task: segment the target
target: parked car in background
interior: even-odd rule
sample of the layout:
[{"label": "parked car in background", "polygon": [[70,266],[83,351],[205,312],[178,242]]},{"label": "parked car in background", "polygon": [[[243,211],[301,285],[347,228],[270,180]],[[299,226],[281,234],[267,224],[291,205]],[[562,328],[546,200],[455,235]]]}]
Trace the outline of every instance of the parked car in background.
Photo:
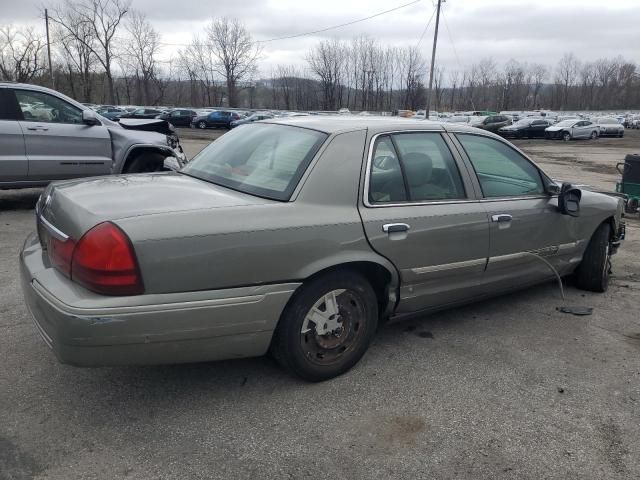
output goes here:
[{"label": "parked car in background", "polygon": [[492,115],[484,117],[478,116],[472,118],[470,124],[471,126],[485,130],[493,132],[497,132],[501,128],[512,124],[511,118],[505,115]]},{"label": "parked car in background", "polygon": [[128,176],[57,184],[47,189],[36,206],[37,232],[26,239],[20,257],[24,297],[40,334],[62,362],[80,366],[175,363],[259,356],[269,351],[285,369],[309,381],[327,380],[352,368],[365,353],[376,333],[378,322],[494,296],[550,280],[555,275],[549,264],[561,275],[574,274],[577,287],[600,292],[607,290],[611,258],[624,238],[623,199],[556,183],[518,149],[496,135],[460,125],[362,117],[343,118],[313,116],[263,121],[232,130],[205,148],[180,172]]},{"label": "parked car in background", "polygon": [[552,121],[544,119],[532,117],[528,117],[520,120],[512,124],[513,125],[503,127],[498,130],[498,134],[506,138],[545,138],[545,129],[552,125]]},{"label": "parked car in background", "polygon": [[595,139],[599,136],[599,127],[590,121],[578,119],[571,119],[561,121],[545,129],[545,138],[550,139],[562,139],[566,141],[574,139],[584,139],[588,138]]},{"label": "parked car in background", "polygon": [[347,115],[351,114],[350,110],[347,108],[340,108],[337,113],[343,115]]},{"label": "parked car in background", "polygon": [[119,118],[144,119],[152,119],[163,113],[163,111],[155,108],[151,108],[143,107],[144,108],[139,108],[129,112],[123,113]]},{"label": "parked car in background", "polygon": [[99,115],[110,120],[114,120],[118,118],[123,114],[128,113],[123,109],[118,107],[110,106],[102,106],[96,110]]},{"label": "parked car in background", "polygon": [[222,128],[231,129],[231,122],[242,118],[238,112],[217,110],[209,113],[192,118],[190,126],[194,128],[204,129],[209,128]]},{"label": "parked car in background", "polygon": [[101,175],[145,172],[163,170],[165,157],[176,157],[181,163],[186,160],[177,138],[169,132],[162,134],[155,131],[141,131],[149,128],[149,122],[164,123],[159,120],[123,120],[121,124],[100,116],[93,110],[54,90],[33,85],[14,83],[0,83],[0,189],[22,188],[43,186],[55,180]]},{"label": "parked car in background", "polygon": [[175,126],[186,127],[190,127],[193,118],[197,117],[197,113],[193,110],[187,109],[172,109],[174,110],[165,111],[156,117],[167,121]]},{"label": "parked car in background", "polygon": [[621,124],[617,118],[611,117],[601,117],[594,119],[594,124],[599,127],[599,136],[608,136],[623,137],[625,128],[623,124]]},{"label": "parked car in background", "polygon": [[256,113],[245,118],[234,120],[230,123],[231,128],[234,128],[240,125],[251,123],[262,120],[275,118],[272,114],[260,113]]}]

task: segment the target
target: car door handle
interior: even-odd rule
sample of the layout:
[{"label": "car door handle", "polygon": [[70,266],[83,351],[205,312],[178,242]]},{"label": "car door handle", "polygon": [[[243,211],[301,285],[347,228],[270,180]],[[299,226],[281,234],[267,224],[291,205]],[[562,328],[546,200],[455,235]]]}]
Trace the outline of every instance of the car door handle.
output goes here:
[{"label": "car door handle", "polygon": [[508,214],[496,214],[491,217],[492,222],[504,223],[511,222],[512,220],[512,215]]},{"label": "car door handle", "polygon": [[385,233],[404,232],[410,230],[410,225],[409,225],[405,223],[393,223],[391,224],[384,224],[382,228]]},{"label": "car door handle", "polygon": [[34,131],[39,131],[37,130],[44,131],[48,131],[48,129],[47,127],[39,126],[35,126],[33,127],[27,127],[27,130]]}]

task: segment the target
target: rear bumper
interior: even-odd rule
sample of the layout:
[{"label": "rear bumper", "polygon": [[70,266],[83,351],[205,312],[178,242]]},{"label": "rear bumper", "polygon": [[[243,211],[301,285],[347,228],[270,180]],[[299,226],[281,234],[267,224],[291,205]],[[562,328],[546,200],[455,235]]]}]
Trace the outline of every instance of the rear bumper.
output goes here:
[{"label": "rear bumper", "polygon": [[22,285],[25,301],[40,335],[61,362],[78,366],[138,365],[194,362],[258,356],[265,354],[281,312],[298,284],[294,283],[194,292],[143,295],[131,297],[105,297],[86,291],[46,265],[46,260],[34,234],[27,238],[20,254]]}]

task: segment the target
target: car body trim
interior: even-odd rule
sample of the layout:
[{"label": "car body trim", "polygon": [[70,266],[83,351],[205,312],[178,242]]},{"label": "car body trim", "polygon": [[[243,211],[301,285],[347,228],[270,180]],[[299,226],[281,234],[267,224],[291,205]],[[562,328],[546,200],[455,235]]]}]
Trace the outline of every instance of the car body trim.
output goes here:
[{"label": "car body trim", "polygon": [[46,228],[48,232],[59,240],[63,241],[67,241],[70,237],[50,223],[44,216],[36,212],[38,220]]},{"label": "car body trim", "polygon": [[437,265],[421,267],[412,268],[411,271],[415,274],[420,275],[428,273],[440,272],[449,270],[453,270],[457,269],[474,267],[486,264],[487,260],[486,258],[481,258],[464,261]]},{"label": "car body trim", "polygon": [[[233,296],[202,300],[193,300],[166,302],[118,307],[103,307],[93,308],[79,307],[66,304],[51,293],[42,285],[36,280],[32,280],[32,287],[45,299],[54,307],[62,311],[66,314],[71,314],[83,316],[132,314],[144,314],[156,312],[165,312],[177,310],[185,310],[223,306],[230,306],[257,303],[265,299],[267,295],[278,292],[270,292],[262,294],[258,294],[242,296]],[[300,285],[296,283],[294,284],[278,284],[278,287],[282,287],[282,293],[291,293]],[[223,289],[216,292],[222,293]]]}]

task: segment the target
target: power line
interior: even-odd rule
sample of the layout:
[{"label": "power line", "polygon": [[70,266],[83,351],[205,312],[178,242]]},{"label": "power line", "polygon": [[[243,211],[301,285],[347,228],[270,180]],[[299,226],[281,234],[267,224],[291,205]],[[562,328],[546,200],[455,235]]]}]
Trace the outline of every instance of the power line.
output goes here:
[{"label": "power line", "polygon": [[[256,43],[265,43],[282,40],[302,37],[305,36],[312,35],[347,26],[362,22],[368,20],[402,9],[420,2],[423,0],[414,0],[414,1],[380,12],[374,14],[360,19],[316,30],[298,34],[290,35],[263,40],[256,40]],[[189,44],[158,42],[163,45],[172,46],[191,46]],[[211,47],[213,45],[207,44],[202,44],[202,46],[207,46]]]},{"label": "power line", "polygon": [[434,9],[431,16],[422,32],[422,33],[416,45],[416,48],[419,47],[419,46],[422,41],[435,14],[436,10],[435,7]]},{"label": "power line", "polygon": [[[442,18],[446,28],[448,37],[455,55],[456,61],[458,65],[458,67],[462,68],[462,65],[459,58],[450,30],[447,23],[446,18],[443,11]],[[476,110],[474,102],[472,97],[470,97],[471,102],[473,110]]]}]

